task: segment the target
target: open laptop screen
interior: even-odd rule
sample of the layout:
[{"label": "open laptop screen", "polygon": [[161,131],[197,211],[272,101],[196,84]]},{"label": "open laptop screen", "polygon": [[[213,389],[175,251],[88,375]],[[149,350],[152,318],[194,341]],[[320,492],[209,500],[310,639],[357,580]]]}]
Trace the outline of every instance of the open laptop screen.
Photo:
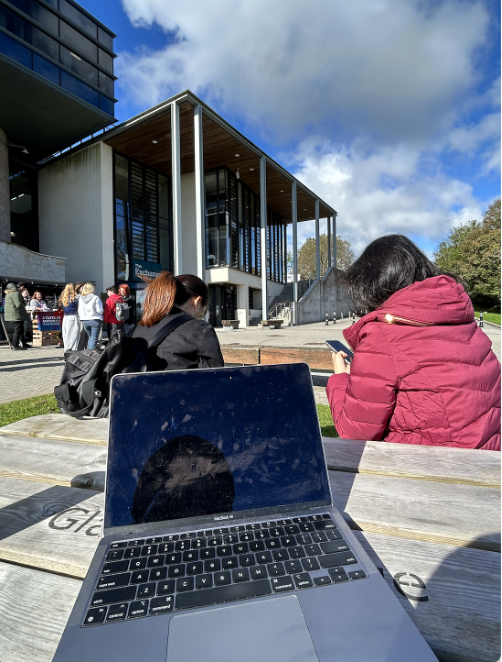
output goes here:
[{"label": "open laptop screen", "polygon": [[170,520],[300,504],[327,504],[331,502],[327,475],[309,368],[304,364],[281,365],[166,372],[115,376],[112,387],[105,515],[105,527]]}]

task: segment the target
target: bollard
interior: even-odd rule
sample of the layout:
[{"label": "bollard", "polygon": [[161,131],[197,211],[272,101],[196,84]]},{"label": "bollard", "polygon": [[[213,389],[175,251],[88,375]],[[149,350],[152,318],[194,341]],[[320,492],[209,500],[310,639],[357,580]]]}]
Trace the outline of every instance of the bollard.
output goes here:
[{"label": "bollard", "polygon": [[325,325],[328,325],[329,323],[329,319],[328,312],[326,312],[325,315]]},{"label": "bollard", "polygon": [[336,311],[337,310],[333,311],[333,323],[336,324]]},{"label": "bollard", "polygon": [[480,313],[479,327],[484,328],[484,314],[485,313],[481,312]]},{"label": "bollard", "polygon": [[353,311],[352,316],[352,325],[354,325],[356,320],[355,318],[355,314]]},{"label": "bollard", "polygon": [[343,311],[341,313],[341,323],[342,323],[344,322]]}]

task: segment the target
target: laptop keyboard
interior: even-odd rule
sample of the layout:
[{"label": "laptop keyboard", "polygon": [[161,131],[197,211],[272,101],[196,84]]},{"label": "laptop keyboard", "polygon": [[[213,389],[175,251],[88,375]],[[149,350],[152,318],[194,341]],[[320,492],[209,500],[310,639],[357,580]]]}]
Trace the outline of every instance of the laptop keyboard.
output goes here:
[{"label": "laptop keyboard", "polygon": [[350,571],[350,566],[358,562],[328,513],[317,515],[205,530],[161,537],[115,542],[110,545],[83,626],[94,626],[110,622],[161,614],[189,608],[201,607],[295,590],[364,578],[366,574],[361,570]]}]

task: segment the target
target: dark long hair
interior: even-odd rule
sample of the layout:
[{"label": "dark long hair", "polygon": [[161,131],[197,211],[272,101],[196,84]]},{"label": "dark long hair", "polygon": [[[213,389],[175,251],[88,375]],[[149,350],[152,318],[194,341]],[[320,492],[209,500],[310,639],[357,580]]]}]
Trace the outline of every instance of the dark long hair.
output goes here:
[{"label": "dark long hair", "polygon": [[388,235],[377,239],[368,245],[361,255],[346,271],[339,279],[340,284],[346,287],[350,298],[356,307],[365,308],[372,311],[379,307],[394,293],[416,282],[422,281],[428,278],[444,274],[452,277],[459,282],[458,278],[452,274],[445,274],[435,263],[431,262],[413,242],[403,235]]},{"label": "dark long hair", "polygon": [[199,277],[189,274],[185,274],[175,277],[171,272],[165,271],[147,285],[144,301],[142,321],[138,324],[148,327],[152,326],[169,314],[174,306],[182,305],[191,298],[201,296],[203,306],[209,303],[209,288]]}]

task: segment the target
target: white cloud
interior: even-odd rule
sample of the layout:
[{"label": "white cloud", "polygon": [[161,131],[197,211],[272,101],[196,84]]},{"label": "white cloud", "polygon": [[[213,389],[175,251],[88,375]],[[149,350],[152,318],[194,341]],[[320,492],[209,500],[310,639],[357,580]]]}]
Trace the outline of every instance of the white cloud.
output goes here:
[{"label": "white cloud", "polygon": [[[484,206],[475,199],[471,186],[442,173],[435,156],[403,144],[386,148],[356,140],[352,145],[339,145],[312,139],[303,143],[294,155],[284,155],[293,173],[311,189],[336,209],[339,215],[337,233],[350,242],[357,254],[373,239],[388,233],[398,233],[421,239],[422,247],[435,245],[455,226],[480,217]],[[299,244],[314,233],[314,224],[310,222],[299,224]]]},{"label": "white cloud", "polygon": [[187,0],[179,4],[160,0],[123,0],[123,5],[134,25],[150,26],[155,22],[176,38],[162,50],[119,54],[117,69],[122,96],[139,105],[152,105],[186,88],[203,95],[208,102],[235,113],[255,126],[260,126],[269,139],[287,140],[311,127],[341,127],[349,132],[378,133],[386,138],[429,135],[450,125],[455,114],[452,109],[469,91],[479,78],[471,56],[484,42],[490,19],[482,2],[458,2],[447,0],[437,5],[399,0],[366,0],[362,2],[338,2],[319,0],[309,5],[303,0],[291,0],[287,2],[219,0]]}]

